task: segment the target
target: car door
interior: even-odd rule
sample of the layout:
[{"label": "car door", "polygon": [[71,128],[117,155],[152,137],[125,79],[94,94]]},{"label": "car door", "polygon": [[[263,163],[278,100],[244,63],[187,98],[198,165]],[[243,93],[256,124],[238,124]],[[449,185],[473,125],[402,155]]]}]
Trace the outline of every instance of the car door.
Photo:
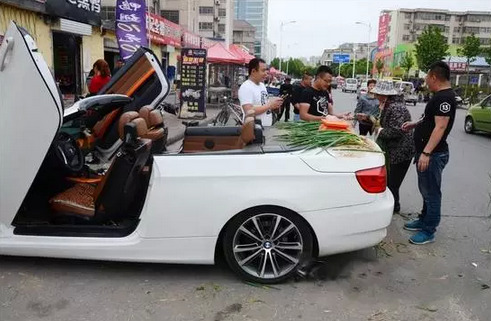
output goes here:
[{"label": "car door", "polygon": [[11,22],[0,47],[0,116],[2,124],[0,130],[0,237],[4,236],[19,208],[62,122],[62,102],[55,83],[48,66],[39,52],[33,39],[24,29]]},{"label": "car door", "polygon": [[491,132],[491,96],[489,96],[484,100],[482,101],[479,107],[474,110],[475,123],[475,127],[477,130],[488,131],[486,132]]}]

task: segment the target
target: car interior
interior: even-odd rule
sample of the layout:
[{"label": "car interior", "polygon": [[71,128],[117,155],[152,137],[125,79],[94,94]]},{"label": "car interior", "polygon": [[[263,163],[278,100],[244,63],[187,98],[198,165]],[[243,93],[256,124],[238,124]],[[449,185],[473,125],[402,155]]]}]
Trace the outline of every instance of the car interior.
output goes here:
[{"label": "car interior", "polygon": [[188,126],[185,131],[182,147],[177,153],[166,152],[167,133],[162,110],[147,105],[163,88],[151,64],[147,64],[143,52],[132,57],[118,77],[114,77],[98,95],[81,102],[76,112],[66,115],[61,128],[55,138],[12,224],[15,228],[13,233],[21,235],[71,236],[88,237],[123,237],[133,232],[137,227],[146,197],[152,170],[153,159],[155,155],[175,156],[243,153],[266,153],[283,152],[289,149],[282,144],[276,143],[273,137],[269,137],[271,144],[265,145],[267,133],[255,118],[253,111],[247,113],[243,126],[207,127]]}]

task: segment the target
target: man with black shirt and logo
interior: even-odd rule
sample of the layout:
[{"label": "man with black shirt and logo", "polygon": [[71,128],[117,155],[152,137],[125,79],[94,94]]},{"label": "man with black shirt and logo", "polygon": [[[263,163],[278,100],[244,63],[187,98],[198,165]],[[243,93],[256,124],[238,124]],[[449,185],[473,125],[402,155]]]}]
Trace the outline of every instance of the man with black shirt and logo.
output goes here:
[{"label": "man with black shirt and logo", "polygon": [[311,87],[312,83],[312,77],[309,73],[305,73],[302,78],[301,83],[293,87],[293,90],[291,102],[293,104],[294,108],[294,121],[296,122],[300,120],[300,115],[299,107],[301,99],[301,96],[305,88]]},{"label": "man with black shirt and logo", "polygon": [[349,113],[345,114],[335,114],[333,108],[332,104],[330,104],[330,95],[328,91],[332,80],[332,70],[327,66],[320,66],[317,70],[314,82],[312,86],[303,90],[300,100],[299,109],[300,118],[305,121],[318,121],[324,118],[328,115],[332,115],[341,118],[345,118],[349,116]]},{"label": "man with black shirt and logo", "polygon": [[445,62],[436,62],[430,66],[426,81],[428,87],[434,94],[427,105],[423,117],[416,123],[404,123],[402,129],[408,131],[414,128],[414,138],[416,150],[415,161],[417,165],[418,183],[424,202],[422,212],[418,219],[404,225],[404,229],[418,232],[409,239],[411,243],[420,245],[433,242],[436,229],[439,224],[441,215],[441,187],[442,173],[449,159],[449,149],[446,140],[453,126],[456,112],[456,103],[455,94],[451,87],[450,80],[450,68]]}]

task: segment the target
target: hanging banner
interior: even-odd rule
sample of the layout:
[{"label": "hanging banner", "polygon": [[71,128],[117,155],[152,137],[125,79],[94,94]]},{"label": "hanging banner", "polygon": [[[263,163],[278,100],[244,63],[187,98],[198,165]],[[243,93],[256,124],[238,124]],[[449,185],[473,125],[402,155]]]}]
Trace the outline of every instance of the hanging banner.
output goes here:
[{"label": "hanging banner", "polygon": [[390,15],[389,13],[384,13],[379,16],[378,34],[378,38],[377,45],[379,49],[379,50],[383,50],[384,48],[388,33],[389,33]]},{"label": "hanging banner", "polygon": [[147,13],[147,28],[149,37],[151,41],[157,44],[169,45],[175,47],[181,47],[181,28],[180,26],[157,15],[151,13]]},{"label": "hanging banner", "polygon": [[121,56],[123,60],[127,60],[129,58],[136,52],[139,47],[143,46],[148,47],[148,42],[146,28],[146,9],[145,0],[117,0],[116,7],[116,35]]},{"label": "hanging banner", "polygon": [[206,75],[206,63],[207,49],[202,49],[186,48],[181,50],[181,58],[182,56],[180,75],[181,73],[181,82],[180,101],[181,105],[179,118],[187,119],[206,118],[205,97]]}]

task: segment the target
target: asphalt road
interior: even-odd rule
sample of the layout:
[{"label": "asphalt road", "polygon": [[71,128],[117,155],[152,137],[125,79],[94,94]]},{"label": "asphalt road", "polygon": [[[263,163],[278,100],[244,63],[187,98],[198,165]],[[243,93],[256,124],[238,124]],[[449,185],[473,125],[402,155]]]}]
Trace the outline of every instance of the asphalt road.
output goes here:
[{"label": "asphalt road", "polygon": [[[405,219],[414,215],[421,208],[421,199],[417,190],[415,169],[411,168],[402,187],[402,215],[395,215],[387,238],[379,246],[361,251],[326,258],[321,271],[323,275],[305,280],[293,281],[271,287],[258,287],[244,284],[225,268],[218,266],[189,266],[154,264],[138,264],[29,258],[0,257],[0,321],[57,320],[249,320],[409,320],[491,320],[491,211],[489,207],[491,188],[491,137],[486,135],[468,135],[463,132],[464,110],[458,110],[457,119],[449,140],[451,151],[450,161],[444,173],[443,184],[443,217],[436,243],[420,247],[407,244],[409,233],[401,229]],[[336,111],[354,110],[356,100],[354,95],[336,91],[334,95]],[[425,105],[407,106],[416,119],[423,111]]]}]

